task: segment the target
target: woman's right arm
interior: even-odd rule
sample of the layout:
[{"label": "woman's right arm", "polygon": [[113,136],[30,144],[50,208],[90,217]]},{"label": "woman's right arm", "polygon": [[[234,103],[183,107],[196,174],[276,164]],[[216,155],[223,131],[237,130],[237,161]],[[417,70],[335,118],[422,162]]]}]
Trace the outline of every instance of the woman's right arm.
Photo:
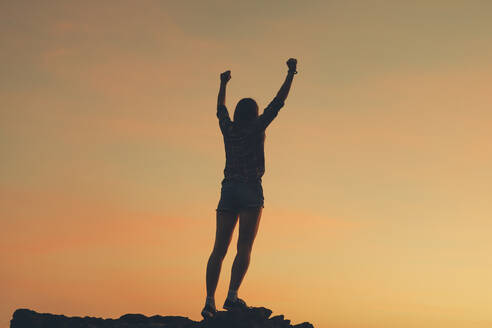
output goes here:
[{"label": "woman's right arm", "polygon": [[296,74],[297,73],[296,68],[297,64],[297,60],[293,58],[291,58],[287,61],[287,65],[289,69],[286,77],[284,82],[278,92],[276,96],[280,102],[284,102],[286,99],[289,93],[293,79],[295,73]]},{"label": "woman's right arm", "polygon": [[289,69],[285,80],[278,92],[276,96],[265,109],[263,113],[259,117],[256,124],[258,129],[261,130],[265,130],[277,115],[280,109],[284,106],[284,102],[286,99],[289,93],[293,79],[293,76],[298,72],[296,71],[297,59],[291,58],[287,61],[287,65]]}]

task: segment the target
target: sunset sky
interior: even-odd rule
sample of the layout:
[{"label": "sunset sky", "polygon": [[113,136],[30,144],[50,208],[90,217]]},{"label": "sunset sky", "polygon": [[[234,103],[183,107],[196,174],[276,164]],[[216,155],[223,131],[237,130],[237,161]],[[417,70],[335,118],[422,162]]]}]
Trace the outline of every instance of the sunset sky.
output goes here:
[{"label": "sunset sky", "polygon": [[[30,1],[1,1],[0,6],[0,327],[7,327],[15,308],[75,316],[118,317],[126,313],[181,315],[198,321],[205,298],[205,266],[214,242],[216,210],[225,160],[223,143],[215,114],[220,72],[232,70],[226,101],[230,114],[242,97],[254,97],[262,110],[274,97],[285,77],[288,57],[298,58],[298,70],[287,103],[266,132],[266,172],[263,179],[265,206],[248,273],[238,294],[252,306],[265,306],[295,322],[309,321],[319,328],[407,328],[414,327],[479,328],[492,327],[492,4],[488,1]],[[237,237],[236,233],[223,267],[215,302],[221,306],[226,295]]]}]

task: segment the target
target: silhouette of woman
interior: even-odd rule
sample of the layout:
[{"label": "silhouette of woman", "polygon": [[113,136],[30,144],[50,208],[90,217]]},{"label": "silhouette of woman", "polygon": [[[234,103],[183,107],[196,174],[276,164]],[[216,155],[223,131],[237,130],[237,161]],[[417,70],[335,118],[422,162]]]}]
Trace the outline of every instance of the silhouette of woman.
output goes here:
[{"label": "silhouette of woman", "polygon": [[214,297],[221,269],[222,262],[226,254],[234,229],[239,217],[239,232],[236,255],[233,263],[228,295],[223,306],[226,310],[237,308],[247,308],[246,302],[237,297],[237,292],[248,268],[253,243],[257,233],[264,202],[261,180],[264,173],[264,150],[265,130],[277,115],[288,95],[296,71],[297,61],[291,57],[287,62],[288,70],[286,78],[276,96],[264,110],[263,114],[258,115],[258,106],[254,99],[248,98],[241,99],[237,104],[234,114],[234,121],[231,121],[225,104],[226,86],[231,77],[230,71],[223,72],[220,76],[220,86],[217,107],[217,115],[225,146],[226,160],[221,190],[221,194],[216,213],[216,233],[214,246],[208,261],[206,272],[206,282],[207,296],[204,308],[201,313],[204,319],[214,317],[216,310]]}]

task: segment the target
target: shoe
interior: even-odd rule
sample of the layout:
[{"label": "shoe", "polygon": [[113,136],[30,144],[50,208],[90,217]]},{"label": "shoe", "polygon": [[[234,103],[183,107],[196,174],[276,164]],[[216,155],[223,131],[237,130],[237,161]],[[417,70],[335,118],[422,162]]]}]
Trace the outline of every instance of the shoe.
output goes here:
[{"label": "shoe", "polygon": [[210,304],[206,304],[203,309],[201,313],[202,317],[205,319],[210,319],[214,317],[217,311],[215,307],[211,306]]},{"label": "shoe", "polygon": [[224,302],[223,308],[227,310],[238,309],[244,309],[242,310],[249,309],[249,308],[245,302],[245,301],[239,298],[238,298],[235,300],[226,299],[225,304]]}]

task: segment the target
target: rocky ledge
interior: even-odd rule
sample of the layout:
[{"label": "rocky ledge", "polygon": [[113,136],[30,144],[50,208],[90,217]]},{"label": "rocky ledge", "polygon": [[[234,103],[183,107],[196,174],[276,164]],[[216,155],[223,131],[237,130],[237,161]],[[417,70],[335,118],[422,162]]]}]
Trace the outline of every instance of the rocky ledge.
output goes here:
[{"label": "rocky ledge", "polygon": [[271,317],[272,311],[263,307],[254,307],[247,310],[219,311],[213,319],[198,321],[194,321],[188,318],[179,316],[165,316],[155,315],[150,317],[140,314],[126,314],[117,319],[107,319],[92,317],[69,317],[62,315],[55,315],[47,313],[40,313],[27,309],[18,309],[14,312],[13,317],[10,323],[10,328],[152,328],[265,328],[314,328],[312,324],[306,322],[299,324],[291,325],[289,320],[285,319],[283,315],[279,315]]}]

